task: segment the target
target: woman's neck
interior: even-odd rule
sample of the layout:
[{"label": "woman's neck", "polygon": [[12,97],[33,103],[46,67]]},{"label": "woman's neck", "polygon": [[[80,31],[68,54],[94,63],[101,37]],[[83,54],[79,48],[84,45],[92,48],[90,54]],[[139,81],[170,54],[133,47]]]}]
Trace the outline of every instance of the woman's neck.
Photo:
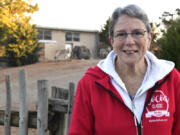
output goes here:
[{"label": "woman's neck", "polygon": [[147,64],[145,60],[146,59],[144,59],[138,63],[129,65],[122,63],[117,59],[115,63],[115,67],[116,71],[121,79],[125,85],[126,88],[128,92],[131,96],[135,96],[143,81],[147,68]]},{"label": "woman's neck", "polygon": [[115,67],[116,71],[121,78],[128,77],[134,77],[143,76],[143,78],[146,72],[147,67],[147,63],[146,63],[145,59],[141,61],[138,63],[129,65],[121,63],[122,62],[118,61],[118,58],[115,63]]}]

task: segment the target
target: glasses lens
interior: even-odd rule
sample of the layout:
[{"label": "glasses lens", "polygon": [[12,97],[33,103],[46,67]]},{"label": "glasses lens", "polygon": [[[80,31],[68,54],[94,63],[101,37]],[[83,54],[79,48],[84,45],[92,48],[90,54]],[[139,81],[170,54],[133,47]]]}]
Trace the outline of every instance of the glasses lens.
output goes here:
[{"label": "glasses lens", "polygon": [[135,38],[143,38],[146,31],[142,30],[136,30],[132,32],[132,36]]}]

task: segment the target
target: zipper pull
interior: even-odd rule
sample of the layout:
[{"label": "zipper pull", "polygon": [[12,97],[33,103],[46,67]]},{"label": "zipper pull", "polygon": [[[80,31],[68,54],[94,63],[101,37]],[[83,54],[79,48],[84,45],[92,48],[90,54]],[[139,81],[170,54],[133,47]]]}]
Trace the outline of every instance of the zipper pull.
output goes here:
[{"label": "zipper pull", "polygon": [[141,135],[143,135],[143,126],[141,121]]},{"label": "zipper pull", "polygon": [[141,128],[143,128],[142,121],[141,123]]}]

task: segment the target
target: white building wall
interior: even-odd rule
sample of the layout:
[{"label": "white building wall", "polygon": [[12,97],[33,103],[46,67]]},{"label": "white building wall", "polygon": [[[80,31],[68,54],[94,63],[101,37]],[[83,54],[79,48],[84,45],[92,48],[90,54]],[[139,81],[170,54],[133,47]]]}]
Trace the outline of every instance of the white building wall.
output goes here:
[{"label": "white building wall", "polygon": [[56,52],[57,44],[55,43],[45,43],[44,50],[45,48],[44,52],[45,50],[45,60],[54,60],[54,57]]}]

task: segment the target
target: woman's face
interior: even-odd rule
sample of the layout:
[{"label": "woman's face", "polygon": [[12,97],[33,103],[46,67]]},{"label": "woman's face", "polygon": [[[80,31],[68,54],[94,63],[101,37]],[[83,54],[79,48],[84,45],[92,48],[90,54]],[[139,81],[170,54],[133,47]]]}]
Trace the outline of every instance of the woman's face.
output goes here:
[{"label": "woman's face", "polygon": [[117,22],[114,27],[114,35],[112,39],[111,38],[111,43],[114,49],[118,56],[117,58],[121,63],[129,65],[132,65],[140,63],[144,61],[144,56],[146,52],[146,51],[150,46],[152,35],[147,32],[145,25],[142,21],[136,18],[131,17],[124,15],[120,17],[119,18]]}]

